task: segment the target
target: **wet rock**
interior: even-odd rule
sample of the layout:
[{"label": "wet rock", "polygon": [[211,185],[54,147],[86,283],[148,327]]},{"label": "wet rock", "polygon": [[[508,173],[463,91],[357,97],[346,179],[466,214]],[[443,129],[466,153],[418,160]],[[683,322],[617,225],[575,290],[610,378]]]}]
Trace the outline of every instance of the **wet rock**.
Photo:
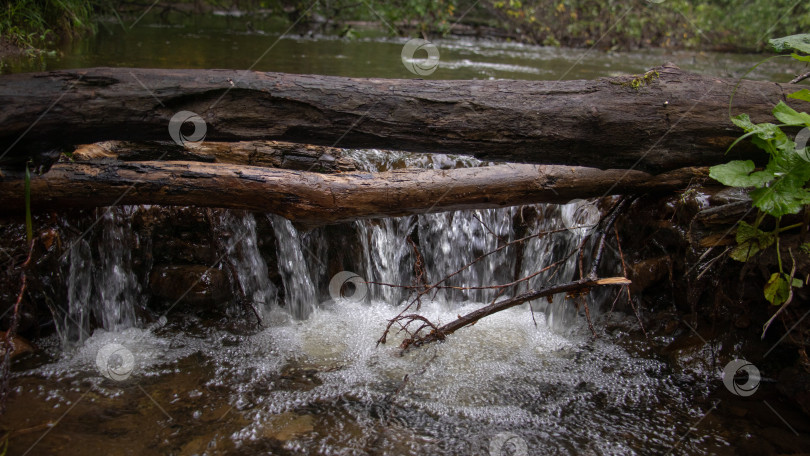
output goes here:
[{"label": "wet rock", "polygon": [[[34,347],[24,338],[16,334],[11,337],[10,342],[12,350],[11,351],[11,357],[12,359],[21,355],[34,352]],[[5,352],[5,348],[6,332],[2,332],[0,335],[0,352]]]},{"label": "wet rock", "polygon": [[150,276],[150,289],[155,297],[168,301],[199,305],[214,305],[231,299],[231,288],[226,274],[221,270],[201,265],[156,265],[153,269]]},{"label": "wet rock", "polygon": [[777,390],[799,406],[805,414],[810,415],[810,375],[806,372],[802,372],[794,368],[786,368],[781,371],[778,378]]},{"label": "wet rock", "polygon": [[667,277],[672,263],[671,259],[668,255],[654,258],[645,259],[632,263],[628,268],[628,274],[633,283],[629,286],[632,294],[638,294]]}]

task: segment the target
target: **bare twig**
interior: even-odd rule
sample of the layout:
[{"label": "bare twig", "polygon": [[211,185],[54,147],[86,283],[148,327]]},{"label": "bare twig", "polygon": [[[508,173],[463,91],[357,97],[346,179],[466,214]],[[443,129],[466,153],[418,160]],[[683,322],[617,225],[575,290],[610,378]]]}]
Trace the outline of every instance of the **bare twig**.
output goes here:
[{"label": "bare twig", "polygon": [[[627,203],[627,199],[621,198],[600,221],[601,228],[597,230],[599,237],[588,275],[577,280],[561,284],[552,285],[536,290],[531,290],[512,298],[497,302],[493,301],[488,305],[458,318],[451,322],[439,327],[420,315],[416,314],[404,314],[414,303],[409,304],[404,311],[390,320],[378,344],[386,342],[386,338],[393,324],[398,324],[411,336],[402,341],[400,348],[405,350],[432,342],[444,340],[446,336],[463,327],[472,325],[482,318],[518,305],[543,297],[552,296],[559,293],[567,293],[573,296],[586,296],[591,287],[609,285],[630,285],[630,280],[625,277],[598,278],[596,274],[603,255],[604,248],[606,244],[606,234],[613,226],[619,214]],[[412,333],[408,330],[408,326],[417,321],[424,323],[417,330]],[[585,310],[591,330],[596,334],[591,322],[589,310],[585,302]],[[579,245],[580,257],[580,265],[583,261],[581,253],[590,235]],[[486,288],[504,289],[499,285],[494,285]],[[430,328],[430,332],[421,336],[422,330]],[[578,251],[573,250],[566,259]],[[446,280],[438,281],[433,287]],[[580,276],[584,269],[581,265]],[[542,269],[549,269],[553,264]]]},{"label": "bare twig", "polygon": [[19,311],[27,286],[26,270],[31,262],[36,238],[32,238],[29,244],[29,251],[26,259],[21,266],[21,271],[20,275],[21,287],[14,305],[10,320],[9,327],[5,333],[4,338],[4,351],[2,361],[0,368],[0,415],[5,413],[6,403],[9,391],[11,356],[14,350],[13,341],[17,328],[19,316]]},{"label": "bare twig", "polygon": [[798,76],[789,82],[792,84],[795,84],[800,82],[806,79],[810,78],[810,72],[807,72],[803,74]]},{"label": "bare twig", "polygon": [[400,346],[404,349],[414,346],[420,346],[432,342],[443,340],[448,335],[485,317],[539,298],[567,292],[581,290],[603,285],[625,285],[631,283],[628,279],[621,277],[615,277],[598,279],[589,277],[578,280],[530,291],[519,295],[513,298],[495,303],[476,310],[458,318],[452,322],[437,328],[425,336],[406,339]]},{"label": "bare twig", "polygon": [[[629,285],[623,288],[626,291],[628,302],[636,317],[645,338],[649,338],[648,337],[638,310],[633,302]],[[618,252],[621,260],[622,270],[623,277],[627,277],[626,263],[624,258],[620,240],[618,232],[618,228],[614,225],[614,231],[616,238]],[[621,290],[612,304],[615,305],[621,293]],[[612,312],[613,307],[611,307]]]}]

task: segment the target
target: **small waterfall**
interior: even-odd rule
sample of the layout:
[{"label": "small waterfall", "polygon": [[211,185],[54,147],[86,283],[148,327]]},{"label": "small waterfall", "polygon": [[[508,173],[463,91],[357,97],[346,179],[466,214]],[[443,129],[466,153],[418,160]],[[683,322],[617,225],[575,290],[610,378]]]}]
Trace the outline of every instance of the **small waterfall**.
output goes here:
[{"label": "small waterfall", "polygon": [[313,258],[314,254],[309,251],[305,252],[301,237],[290,221],[277,215],[270,216],[277,242],[278,266],[285,292],[284,299],[285,305],[291,314],[297,318],[306,318],[316,303],[317,295],[310,274],[309,263],[320,260]]},{"label": "small waterfall", "polygon": [[[509,283],[533,274],[574,251],[587,233],[587,228],[564,230],[565,223],[580,216],[582,202],[562,206],[541,204],[495,209],[469,210],[370,220],[360,220],[349,224],[299,233],[292,223],[280,216],[269,214],[260,220],[263,231],[259,233],[255,214],[236,211],[220,211],[213,232],[219,250],[226,254],[227,266],[245,299],[262,315],[281,304],[292,317],[305,320],[319,303],[329,299],[327,290],[331,277],[343,270],[355,271],[370,283],[368,298],[397,306],[410,296],[408,288],[386,286],[379,284],[415,285],[416,251],[422,257],[425,280],[431,284],[465,268],[442,285],[455,288],[440,289],[429,296],[452,308],[467,303],[488,303],[496,299],[505,299],[521,292],[571,280],[576,272],[577,256],[573,255],[558,268],[551,269],[502,292],[496,289],[463,289]],[[69,257],[67,310],[59,317],[58,330],[64,341],[83,341],[94,324],[108,330],[121,330],[136,324],[136,304],[146,298],[132,269],[132,244],[139,240],[128,225],[138,208],[124,207],[107,210],[91,238],[75,241]],[[433,167],[486,166],[473,158],[436,155],[428,157],[402,153],[373,152],[355,157],[362,168],[372,171],[408,166]],[[558,330],[568,328],[576,317],[576,307],[559,294],[551,303],[541,299],[533,303],[534,309],[545,313],[548,321]],[[512,244],[516,239],[546,233],[521,243]],[[275,258],[264,249],[274,241]],[[151,254],[138,264],[151,264]],[[482,261],[472,262],[486,254]]]},{"label": "small waterfall", "polygon": [[[564,258],[571,252],[576,249],[588,233],[588,228],[577,228],[566,230],[562,220],[569,219],[580,209],[581,203],[572,203],[565,205],[537,205],[531,206],[538,212],[530,223],[529,234],[550,233],[540,237],[535,237],[526,242],[520,276],[524,277],[536,272],[551,264]],[[576,308],[568,302],[563,294],[557,294],[551,303],[545,300],[539,300],[533,303],[534,309],[545,313],[548,323],[557,330],[563,330],[570,327],[576,317]],[[576,272],[578,255],[574,254],[559,266],[559,270],[553,268],[528,280],[519,290],[535,289],[555,283],[573,279]]]},{"label": "small waterfall", "polygon": [[249,304],[261,314],[268,313],[276,303],[278,291],[275,285],[270,281],[267,264],[259,251],[255,216],[249,213],[237,215],[230,211],[223,211],[219,218],[221,226],[231,236],[226,245],[228,258],[226,260],[233,266],[240,288]]},{"label": "small waterfall", "polygon": [[[415,217],[388,218],[374,221],[356,221],[355,225],[358,232],[365,260],[364,275],[367,281],[372,282],[401,285],[409,285],[413,274],[413,264],[414,260],[411,246],[407,239],[415,229]],[[368,289],[371,299],[378,299],[396,306],[408,295],[404,289],[376,284],[371,284]]]},{"label": "small waterfall", "polygon": [[[514,208],[449,212],[419,216],[419,231],[420,249],[424,259],[429,283],[433,283],[461,269],[482,255],[514,240],[513,219]],[[445,285],[465,287],[511,282],[514,278],[514,247],[507,247],[474,264],[449,280]],[[483,302],[492,300],[496,295],[496,290],[452,290],[444,289],[437,294],[438,298],[450,302],[468,301]]]},{"label": "small waterfall", "polygon": [[130,227],[130,220],[136,208],[132,206],[126,206],[118,210],[108,210],[103,217],[103,226],[101,238],[97,244],[99,260],[95,267],[94,281],[99,299],[93,300],[93,311],[102,328],[113,331],[129,328],[136,324],[135,305],[141,295],[138,280],[132,269],[132,246],[128,243],[134,237]]},{"label": "small waterfall", "polygon": [[93,294],[92,281],[93,263],[90,245],[85,239],[79,239],[75,244],[69,255],[68,290],[68,310],[62,319],[57,318],[56,328],[59,333],[63,346],[67,346],[70,342],[83,340],[89,336],[90,324],[90,304]]},{"label": "small waterfall", "polygon": [[[132,269],[132,264],[130,240],[134,239],[129,221],[136,208],[129,206],[107,209],[99,221],[100,233],[94,236],[91,232],[89,239],[74,239],[69,255],[68,290],[67,310],[62,318],[56,318],[58,332],[64,346],[83,341],[90,336],[91,315],[97,326],[110,331],[122,330],[137,325],[135,310],[137,303],[141,298],[141,290],[137,278]],[[90,245],[96,245],[95,252]]]}]

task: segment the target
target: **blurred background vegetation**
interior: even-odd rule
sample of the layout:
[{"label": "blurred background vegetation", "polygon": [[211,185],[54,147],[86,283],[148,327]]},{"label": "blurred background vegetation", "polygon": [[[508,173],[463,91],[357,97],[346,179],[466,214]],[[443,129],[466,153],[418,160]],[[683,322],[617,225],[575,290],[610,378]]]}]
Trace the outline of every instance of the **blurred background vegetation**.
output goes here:
[{"label": "blurred background vegetation", "polygon": [[377,27],[393,35],[407,36],[418,35],[428,38],[450,34],[517,41],[552,46],[588,47],[595,46],[600,49],[634,49],[652,47],[749,52],[764,50],[768,38],[810,31],[810,2],[793,0],[436,0],[319,0],[314,3],[310,0],[187,0],[163,1],[140,0],[130,1],[90,0],[0,0],[0,35],[4,46],[32,54],[46,50],[79,35],[96,33],[99,19],[133,20],[148,12],[170,21],[173,15],[209,14],[215,11],[237,13],[271,15],[314,33],[335,34],[351,38],[355,29],[363,27]]}]

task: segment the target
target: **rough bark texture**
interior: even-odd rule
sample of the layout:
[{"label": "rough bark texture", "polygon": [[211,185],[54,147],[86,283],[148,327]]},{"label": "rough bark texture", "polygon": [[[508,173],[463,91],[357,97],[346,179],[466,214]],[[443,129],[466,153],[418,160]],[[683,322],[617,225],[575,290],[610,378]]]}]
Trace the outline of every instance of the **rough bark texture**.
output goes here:
[{"label": "rough bark texture", "polygon": [[[419,152],[472,154],[482,159],[532,163],[578,165],[600,168],[632,168],[657,172],[685,167],[710,165],[742,157],[762,157],[748,144],[741,144],[727,156],[724,151],[741,132],[728,121],[730,95],[738,81],[690,74],[670,65],[645,78],[620,77],[586,81],[464,81],[367,79],[222,70],[195,70],[96,68],[0,76],[0,155],[0,166],[17,167],[30,156],[40,156],[55,149],[106,140],[169,141],[168,124],[173,115],[182,109],[199,114],[207,125],[207,141],[276,140],[332,146],[394,149]],[[756,122],[770,119],[772,105],[800,86],[744,80],[734,98],[732,113],[749,113]]]},{"label": "rough bark texture", "polygon": [[[595,197],[611,194],[672,190],[685,187],[693,179],[707,177],[707,168],[686,168],[655,176],[638,170],[603,170],[554,165],[506,165],[448,170],[405,170],[380,173],[350,173],[326,174],[248,166],[191,162],[134,162],[102,161],[95,163],[57,163],[47,174],[32,177],[31,186],[33,209],[56,209],[107,206],[117,204],[153,204],[233,208],[277,213],[306,227],[359,219],[473,208],[488,208],[542,202],[567,202],[574,198]],[[24,201],[23,179],[0,181],[0,200],[4,201],[0,212],[22,213]]]},{"label": "rough bark texture", "polygon": [[346,149],[275,141],[204,142],[188,147],[179,146],[173,142],[138,143],[118,141],[107,141],[79,146],[70,157],[76,161],[110,160],[137,161],[163,160],[168,161],[196,161],[200,162],[234,164],[330,173],[356,171],[357,167],[354,160],[346,155]]}]

